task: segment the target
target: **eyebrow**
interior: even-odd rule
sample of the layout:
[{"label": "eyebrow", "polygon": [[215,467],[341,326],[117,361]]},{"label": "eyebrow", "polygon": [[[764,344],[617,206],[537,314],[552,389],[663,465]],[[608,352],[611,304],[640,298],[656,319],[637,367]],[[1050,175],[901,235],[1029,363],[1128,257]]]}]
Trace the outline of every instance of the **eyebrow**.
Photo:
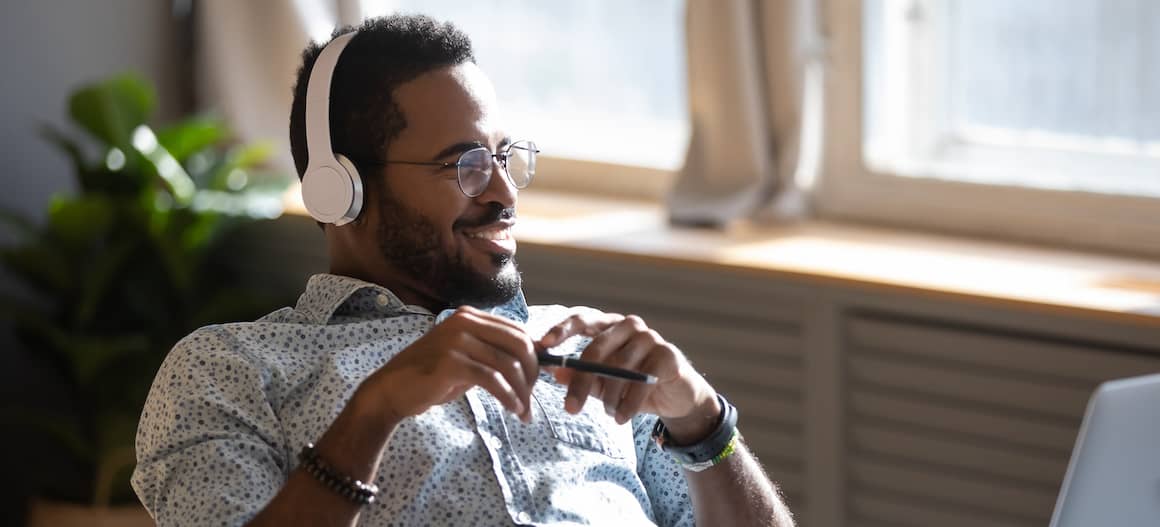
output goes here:
[{"label": "eyebrow", "polygon": [[441,151],[432,158],[433,161],[437,161],[455,154],[461,154],[472,149],[485,147],[480,141],[467,141],[451,145]]},{"label": "eyebrow", "polygon": [[[466,141],[451,145],[439,152],[432,159],[432,161],[437,161],[456,154],[461,154],[467,151],[479,148],[487,148],[481,141]],[[502,150],[504,146],[511,144],[512,140],[510,136],[505,136],[498,145],[497,150]]]}]

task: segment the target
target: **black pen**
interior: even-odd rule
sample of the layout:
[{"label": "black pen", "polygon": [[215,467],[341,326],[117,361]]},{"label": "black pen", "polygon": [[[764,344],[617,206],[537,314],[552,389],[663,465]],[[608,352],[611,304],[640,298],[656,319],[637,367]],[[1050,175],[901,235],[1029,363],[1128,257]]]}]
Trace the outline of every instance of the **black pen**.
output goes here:
[{"label": "black pen", "polygon": [[656,384],[658,380],[655,376],[633,371],[567,357],[568,356],[554,355],[550,354],[545,351],[537,351],[537,358],[540,366],[553,366],[573,369],[608,377],[628,380],[650,384]]}]

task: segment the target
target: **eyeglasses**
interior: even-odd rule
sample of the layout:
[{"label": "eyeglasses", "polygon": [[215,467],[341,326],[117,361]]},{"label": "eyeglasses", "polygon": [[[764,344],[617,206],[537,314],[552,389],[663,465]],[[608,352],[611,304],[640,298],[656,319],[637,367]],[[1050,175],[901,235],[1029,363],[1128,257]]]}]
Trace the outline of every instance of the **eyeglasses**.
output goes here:
[{"label": "eyeglasses", "polygon": [[398,164],[438,166],[444,169],[455,167],[457,171],[458,184],[461,190],[467,197],[474,198],[482,194],[489,184],[492,174],[492,160],[497,161],[512,185],[518,189],[526,188],[531,182],[534,176],[536,167],[536,155],[539,151],[533,141],[523,140],[511,143],[507,148],[495,153],[482,146],[468,150],[462,153],[456,162],[426,162],[393,160],[372,162],[377,165]]}]

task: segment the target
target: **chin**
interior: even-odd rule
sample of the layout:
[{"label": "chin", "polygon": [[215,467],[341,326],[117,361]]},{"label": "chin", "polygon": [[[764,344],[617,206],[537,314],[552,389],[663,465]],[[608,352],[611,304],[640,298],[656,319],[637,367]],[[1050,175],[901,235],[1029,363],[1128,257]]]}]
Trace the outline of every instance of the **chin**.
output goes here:
[{"label": "chin", "polygon": [[517,295],[521,287],[521,278],[514,259],[509,255],[498,255],[495,260],[484,266],[476,265],[461,267],[459,272],[451,273],[445,281],[444,297],[452,305],[470,305],[483,309],[503,304],[509,301]]}]

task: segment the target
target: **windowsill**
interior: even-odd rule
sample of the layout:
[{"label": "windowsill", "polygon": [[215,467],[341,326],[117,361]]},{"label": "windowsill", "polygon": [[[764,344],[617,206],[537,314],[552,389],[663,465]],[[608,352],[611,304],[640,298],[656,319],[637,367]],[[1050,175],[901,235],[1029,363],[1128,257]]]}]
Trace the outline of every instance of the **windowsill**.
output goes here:
[{"label": "windowsill", "polygon": [[517,238],[521,244],[636,257],[667,264],[720,267],[784,276],[822,283],[837,282],[862,288],[901,290],[920,294],[945,296],[1039,311],[1061,312],[1131,323],[1160,326],[1160,267],[1152,261],[908,231],[815,221],[783,226],[742,224],[723,231],[671,227],[660,204],[531,191],[522,193]]},{"label": "windowsill", "polygon": [[[1071,314],[1127,323],[1160,326],[1160,267],[1152,261],[908,231],[816,221],[780,226],[740,224],[723,231],[671,227],[660,203],[584,196],[560,192],[524,191],[521,198],[516,235],[521,245],[630,257],[666,265],[725,268],[821,283],[837,283],[858,288],[947,297],[1036,311]],[[287,213],[305,213],[291,206]]]}]

